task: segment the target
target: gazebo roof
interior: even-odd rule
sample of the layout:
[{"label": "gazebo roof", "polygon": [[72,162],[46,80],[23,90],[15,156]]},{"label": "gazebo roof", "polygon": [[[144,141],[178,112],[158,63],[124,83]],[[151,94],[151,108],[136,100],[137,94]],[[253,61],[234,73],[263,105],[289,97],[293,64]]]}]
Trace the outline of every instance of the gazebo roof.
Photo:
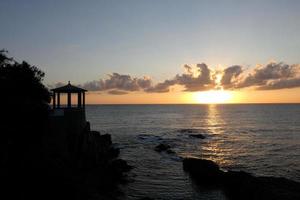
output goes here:
[{"label": "gazebo roof", "polygon": [[60,87],[52,89],[50,90],[54,92],[65,93],[73,93],[86,92],[87,90],[74,86],[70,84],[70,80],[69,83],[67,85]]}]

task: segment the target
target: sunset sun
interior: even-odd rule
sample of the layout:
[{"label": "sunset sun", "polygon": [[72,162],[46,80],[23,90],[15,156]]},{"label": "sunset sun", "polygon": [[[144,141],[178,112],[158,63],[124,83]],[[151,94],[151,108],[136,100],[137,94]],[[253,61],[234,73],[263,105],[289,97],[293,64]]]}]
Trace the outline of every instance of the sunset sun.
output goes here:
[{"label": "sunset sun", "polygon": [[200,92],[195,93],[193,98],[196,103],[208,104],[212,104],[227,103],[231,100],[233,95],[228,91],[220,90],[212,90],[208,91]]}]

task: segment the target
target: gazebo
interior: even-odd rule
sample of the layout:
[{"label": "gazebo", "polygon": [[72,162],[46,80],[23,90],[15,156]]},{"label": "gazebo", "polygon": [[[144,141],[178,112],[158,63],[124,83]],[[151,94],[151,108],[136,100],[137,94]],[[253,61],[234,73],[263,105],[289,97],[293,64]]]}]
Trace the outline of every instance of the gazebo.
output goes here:
[{"label": "gazebo", "polygon": [[[62,149],[66,148],[74,148],[78,146],[80,142],[78,139],[87,127],[88,125],[86,120],[85,107],[85,93],[87,90],[71,85],[70,80],[67,85],[53,89],[51,89],[52,93],[53,93],[52,97],[53,109],[49,111],[49,116],[47,122],[48,130],[47,128],[48,133],[47,137],[52,138],[54,139],[47,140],[50,149],[53,147]],[[71,137],[72,139],[72,143],[74,143],[73,147],[66,145],[65,141]],[[66,94],[66,104],[64,101],[64,105],[61,105],[61,94]],[[77,94],[77,102],[72,102],[72,94]],[[76,152],[76,149],[71,150]]]},{"label": "gazebo", "polygon": [[77,108],[85,109],[85,93],[87,90],[71,85],[69,80],[67,85],[50,90],[53,92],[53,109],[57,109],[61,108],[60,100],[60,96],[62,93],[67,94],[67,107],[65,108],[72,108],[71,95],[75,93],[76,94],[78,95]]}]

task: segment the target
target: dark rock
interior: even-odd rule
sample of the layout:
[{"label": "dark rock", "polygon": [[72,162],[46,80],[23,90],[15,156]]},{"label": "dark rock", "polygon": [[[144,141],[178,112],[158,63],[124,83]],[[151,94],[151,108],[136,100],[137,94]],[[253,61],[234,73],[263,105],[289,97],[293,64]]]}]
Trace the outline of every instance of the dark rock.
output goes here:
[{"label": "dark rock", "polygon": [[156,150],[154,151],[161,152],[165,152],[169,154],[175,154],[175,153],[171,148],[171,146],[167,144],[162,143],[158,145],[154,148]]},{"label": "dark rock", "polygon": [[222,176],[224,172],[220,170],[218,165],[212,161],[210,160],[201,159],[193,158],[185,158],[183,161],[183,169],[188,172],[190,173],[190,175],[198,181],[211,184],[219,184],[219,181],[221,181]]},{"label": "dark rock", "polygon": [[114,158],[118,157],[120,153],[120,149],[118,148],[113,147],[109,148],[109,149],[108,153],[109,157]]},{"label": "dark rock", "polygon": [[204,135],[200,134],[190,134],[189,136],[194,138],[205,139],[206,137]]},{"label": "dark rock", "polygon": [[196,133],[200,131],[197,129],[180,129],[179,132],[182,133]]},{"label": "dark rock", "polygon": [[167,148],[166,153],[171,154],[175,154],[175,153],[172,149],[168,149]]},{"label": "dark rock", "polygon": [[183,167],[185,171],[189,172],[192,178],[198,183],[202,185],[206,185],[210,186],[213,185],[222,188],[227,196],[231,199],[258,200],[266,199],[277,200],[286,199],[284,200],[300,199],[300,183],[283,178],[269,177],[257,177],[250,174],[246,172],[240,171],[231,171],[225,172],[219,169],[218,165],[212,161],[208,160],[193,158],[185,158],[183,161]]},{"label": "dark rock", "polygon": [[122,172],[127,172],[131,170],[133,167],[129,165],[128,165],[126,161],[121,159],[115,159],[117,160],[113,160],[111,164],[111,167],[115,169],[115,171],[118,171],[124,173]]},{"label": "dark rock", "polygon": [[169,150],[171,147],[171,146],[167,144],[162,143],[160,144],[155,147],[155,151],[160,152]]}]

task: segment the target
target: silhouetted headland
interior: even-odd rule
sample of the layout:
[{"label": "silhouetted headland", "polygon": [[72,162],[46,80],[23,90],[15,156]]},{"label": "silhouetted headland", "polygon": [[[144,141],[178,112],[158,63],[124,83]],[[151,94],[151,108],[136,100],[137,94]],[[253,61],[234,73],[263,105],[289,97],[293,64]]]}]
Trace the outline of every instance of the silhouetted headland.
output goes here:
[{"label": "silhouetted headland", "polygon": [[[19,63],[13,59],[6,56],[6,52],[2,50],[0,54],[0,88],[2,93],[0,102],[3,107],[2,111],[1,136],[1,191],[2,199],[58,199],[62,198],[69,199],[89,199],[93,198],[108,199],[113,199],[118,195],[117,184],[126,181],[124,173],[132,169],[124,160],[118,159],[119,149],[113,147],[111,137],[108,133],[103,135],[98,132],[90,130],[90,126],[85,117],[85,90],[74,86],[70,84],[53,90],[53,110],[50,106],[51,94],[42,83],[44,73],[37,68],[25,62]],[[68,103],[65,108],[60,105],[60,93],[68,93]],[[78,94],[78,100],[76,108],[71,106],[71,96],[74,92]]]}]

